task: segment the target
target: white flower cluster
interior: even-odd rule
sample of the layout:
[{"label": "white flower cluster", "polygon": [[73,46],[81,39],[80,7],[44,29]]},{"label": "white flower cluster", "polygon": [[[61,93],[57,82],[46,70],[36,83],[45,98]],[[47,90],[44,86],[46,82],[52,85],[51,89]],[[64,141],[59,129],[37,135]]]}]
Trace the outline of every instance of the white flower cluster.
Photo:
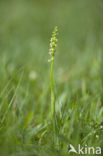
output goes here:
[{"label": "white flower cluster", "polygon": [[51,57],[48,61],[51,62],[54,60],[55,52],[56,52],[57,42],[57,34],[58,30],[57,26],[56,26],[53,32],[50,42],[50,46],[49,53]]}]

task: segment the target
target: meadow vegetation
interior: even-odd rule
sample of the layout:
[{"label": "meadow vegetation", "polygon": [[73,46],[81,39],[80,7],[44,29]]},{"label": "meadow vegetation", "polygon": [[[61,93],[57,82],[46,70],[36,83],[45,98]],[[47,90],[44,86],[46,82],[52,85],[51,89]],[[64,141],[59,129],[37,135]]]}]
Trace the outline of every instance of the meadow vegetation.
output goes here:
[{"label": "meadow vegetation", "polygon": [[[53,0],[21,0],[0,0],[0,156],[62,156],[73,155],[68,153],[68,147],[71,143],[75,148],[79,144],[97,147],[100,146],[103,150],[103,4],[102,0]],[[48,63],[49,53],[49,46],[51,35],[51,33],[57,24],[59,30],[58,37],[58,44],[55,56],[53,77],[55,89],[55,115],[56,113],[55,122],[56,128],[55,132],[52,122],[51,106],[50,67],[50,63]]]}]

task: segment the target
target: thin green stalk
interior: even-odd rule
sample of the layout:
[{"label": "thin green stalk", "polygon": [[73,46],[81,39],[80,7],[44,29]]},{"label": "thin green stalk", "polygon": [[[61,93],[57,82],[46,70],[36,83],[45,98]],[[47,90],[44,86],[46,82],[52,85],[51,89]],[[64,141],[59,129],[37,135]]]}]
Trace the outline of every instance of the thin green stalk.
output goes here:
[{"label": "thin green stalk", "polygon": [[[55,95],[53,81],[53,71],[54,59],[56,50],[57,42],[57,35],[58,29],[56,26],[52,34],[52,36],[50,42],[50,46],[49,53],[51,57],[49,60],[50,63],[51,61],[51,109],[52,115],[55,116]],[[52,117],[54,118],[56,117]]]},{"label": "thin green stalk", "polygon": [[54,137],[54,143],[55,141],[56,128],[56,124],[55,111],[55,94],[54,90],[53,77],[53,73],[54,59],[56,50],[57,42],[57,35],[58,29],[56,26],[55,28],[52,35],[50,42],[50,46],[49,53],[51,57],[49,60],[50,63],[51,61],[51,107],[52,119],[53,123]]},{"label": "thin green stalk", "polygon": [[52,115],[55,115],[55,95],[54,91],[53,78],[53,69],[54,61],[52,61],[51,64],[51,107]]},{"label": "thin green stalk", "polygon": [[55,136],[56,132],[56,125],[55,112],[55,94],[54,90],[53,77],[53,71],[54,61],[52,61],[51,64],[51,106],[52,120],[53,124],[54,138],[54,144],[55,142],[56,138],[55,140],[56,136],[55,138],[56,134]]}]

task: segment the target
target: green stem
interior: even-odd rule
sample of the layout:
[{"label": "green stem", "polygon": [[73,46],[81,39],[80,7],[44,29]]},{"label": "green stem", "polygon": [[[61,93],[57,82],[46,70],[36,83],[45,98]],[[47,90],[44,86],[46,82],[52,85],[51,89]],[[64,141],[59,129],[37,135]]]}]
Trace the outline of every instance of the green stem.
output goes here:
[{"label": "green stem", "polygon": [[54,91],[53,78],[53,69],[54,61],[52,61],[51,64],[51,107],[52,115],[55,116],[55,95]]},{"label": "green stem", "polygon": [[54,142],[55,144],[56,130],[56,126],[55,113],[55,95],[53,81],[53,69],[54,61],[52,61],[51,64],[51,105],[52,119],[53,124],[54,138]]}]

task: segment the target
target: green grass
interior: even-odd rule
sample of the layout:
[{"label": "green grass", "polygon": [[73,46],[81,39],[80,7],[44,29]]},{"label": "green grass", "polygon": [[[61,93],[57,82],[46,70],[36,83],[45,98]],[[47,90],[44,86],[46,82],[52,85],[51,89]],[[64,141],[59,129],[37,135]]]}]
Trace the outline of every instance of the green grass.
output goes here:
[{"label": "green grass", "polygon": [[[89,146],[99,146],[103,149],[103,89],[103,51],[102,53],[103,45],[103,27],[102,12],[103,2],[100,0],[85,0],[87,1],[80,0],[76,1],[66,0],[37,1],[19,0],[0,0],[0,156],[68,156],[68,147],[71,143],[75,148],[79,144],[83,145],[87,144]],[[51,36],[51,32],[56,24],[59,28],[58,45],[54,65],[54,75],[55,97],[56,129],[55,136],[56,134],[56,139],[54,143],[54,132],[51,115],[51,99],[50,76],[50,65],[48,62],[49,41]]]}]

